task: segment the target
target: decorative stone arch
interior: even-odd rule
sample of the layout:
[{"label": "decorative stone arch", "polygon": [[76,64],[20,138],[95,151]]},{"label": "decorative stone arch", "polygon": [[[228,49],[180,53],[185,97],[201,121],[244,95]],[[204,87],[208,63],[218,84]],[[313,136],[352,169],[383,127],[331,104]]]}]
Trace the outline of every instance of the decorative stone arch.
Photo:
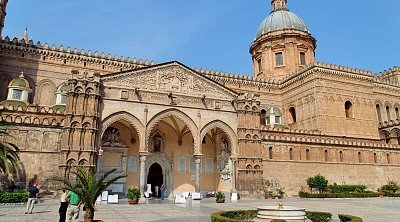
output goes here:
[{"label": "decorative stone arch", "polygon": [[122,120],[128,122],[135,130],[139,139],[139,150],[144,152],[145,148],[145,128],[141,121],[138,118],[131,114],[124,111],[122,111],[113,114],[105,118],[99,126],[99,132],[98,145],[100,145],[101,141],[101,139],[106,129],[114,123],[115,123]]},{"label": "decorative stone arch", "polygon": [[[210,131],[215,128],[219,128],[225,132],[223,133],[226,133],[228,137],[227,139],[228,139],[230,146],[229,145],[230,150],[229,150],[232,157],[236,157],[237,155],[237,144],[238,144],[237,140],[237,136],[235,132],[230,126],[223,122],[219,120],[215,120],[205,125],[200,132],[201,140],[199,141],[202,141],[205,135]],[[203,151],[199,150],[201,151],[200,153]]]},{"label": "decorative stone arch", "polygon": [[149,173],[150,167],[155,163],[159,164],[161,166],[162,170],[163,178],[163,182],[166,188],[166,191],[165,196],[168,197],[168,196],[173,190],[173,161],[164,153],[154,153],[148,156],[147,156],[145,164],[145,179],[147,182],[147,177]]},{"label": "decorative stone arch", "polygon": [[[55,95],[57,88],[55,84],[52,80],[48,79],[43,79],[45,80],[41,80],[37,85],[36,92],[37,98],[36,100],[39,105],[45,105],[50,106],[55,105],[56,100]],[[51,93],[46,95],[45,93]]]},{"label": "decorative stone arch", "polygon": [[145,151],[148,151],[149,144],[150,134],[156,125],[161,121],[167,117],[172,116],[173,116],[179,119],[188,126],[188,127],[192,134],[194,141],[194,148],[193,152],[194,154],[198,154],[202,153],[200,152],[199,139],[198,132],[198,128],[194,121],[186,114],[179,110],[175,109],[167,109],[157,114],[153,117],[150,120],[147,125],[146,142],[146,146]]}]

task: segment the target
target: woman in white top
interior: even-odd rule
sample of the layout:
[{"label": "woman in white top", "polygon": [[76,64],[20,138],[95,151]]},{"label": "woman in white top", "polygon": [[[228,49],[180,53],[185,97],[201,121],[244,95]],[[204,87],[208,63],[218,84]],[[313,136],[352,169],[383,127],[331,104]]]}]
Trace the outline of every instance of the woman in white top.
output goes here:
[{"label": "woman in white top", "polygon": [[68,203],[66,199],[66,196],[68,192],[68,190],[63,189],[63,193],[61,197],[59,212],[60,217],[59,222],[65,222],[66,220],[66,214],[68,207]]}]

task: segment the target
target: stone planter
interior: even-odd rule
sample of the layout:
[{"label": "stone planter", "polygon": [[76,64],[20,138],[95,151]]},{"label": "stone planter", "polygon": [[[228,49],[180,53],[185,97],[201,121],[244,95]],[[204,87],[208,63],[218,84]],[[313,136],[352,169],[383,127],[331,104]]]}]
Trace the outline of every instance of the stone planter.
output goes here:
[{"label": "stone planter", "polygon": [[128,203],[131,204],[138,204],[139,200],[128,200]]}]

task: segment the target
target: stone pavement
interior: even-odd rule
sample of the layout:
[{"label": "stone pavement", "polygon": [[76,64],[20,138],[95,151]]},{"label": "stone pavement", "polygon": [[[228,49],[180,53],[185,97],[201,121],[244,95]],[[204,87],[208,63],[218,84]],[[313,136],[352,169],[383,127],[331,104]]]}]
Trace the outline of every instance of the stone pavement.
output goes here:
[{"label": "stone pavement", "polygon": [[[120,204],[98,204],[98,210],[95,214],[95,218],[100,218],[107,222],[132,221],[141,221],[158,222],[165,221],[170,222],[174,221],[181,222],[203,222],[210,221],[210,213],[223,210],[246,209],[255,209],[259,206],[268,205],[276,205],[280,200],[240,200],[236,203],[231,203],[217,204],[213,198],[200,201],[195,201],[191,204],[174,204],[169,200],[151,200],[147,203],[143,203],[136,205],[128,205],[126,200],[121,200]],[[400,198],[391,198],[351,199],[310,199],[288,198],[283,201],[285,205],[301,207],[314,211],[324,211],[333,213],[337,219],[337,213],[342,213],[356,215],[362,217],[365,222],[396,222],[400,221]],[[15,222],[27,221],[32,222],[50,222],[58,221],[58,211],[59,203],[54,200],[43,200],[34,207],[33,214],[24,215],[25,205],[14,206],[10,205],[0,206],[0,222],[6,221]],[[81,217],[83,220],[83,213],[81,213]]]}]

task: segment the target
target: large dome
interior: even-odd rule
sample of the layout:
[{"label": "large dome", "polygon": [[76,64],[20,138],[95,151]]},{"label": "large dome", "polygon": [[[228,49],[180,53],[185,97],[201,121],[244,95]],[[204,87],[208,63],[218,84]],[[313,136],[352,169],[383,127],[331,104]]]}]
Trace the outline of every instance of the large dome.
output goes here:
[{"label": "large dome", "polygon": [[278,10],[280,11],[275,11],[270,14],[260,25],[257,31],[256,38],[257,39],[263,35],[263,34],[274,31],[289,29],[294,29],[308,32],[308,29],[304,22],[300,17],[293,13],[287,10]]}]

